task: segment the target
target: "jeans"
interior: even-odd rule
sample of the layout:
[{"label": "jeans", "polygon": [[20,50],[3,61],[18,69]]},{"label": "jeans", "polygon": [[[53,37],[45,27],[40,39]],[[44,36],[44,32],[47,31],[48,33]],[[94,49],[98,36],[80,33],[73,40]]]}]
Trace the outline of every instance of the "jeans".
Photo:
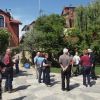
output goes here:
[{"label": "jeans", "polygon": [[90,73],[91,67],[83,67],[83,84],[86,85],[86,84],[90,85]]},{"label": "jeans", "polygon": [[10,68],[8,72],[7,72],[5,84],[5,89],[8,90],[12,90],[12,86],[13,76],[13,68]]},{"label": "jeans", "polygon": [[39,75],[38,82],[41,83],[41,78],[43,70],[41,66],[38,70],[39,70]]},{"label": "jeans", "polygon": [[50,85],[50,67],[46,68],[43,70],[43,82],[48,85]]},{"label": "jeans", "polygon": [[39,69],[37,65],[35,65],[36,77],[37,80],[39,77]]},{"label": "jeans", "polygon": [[96,79],[95,68],[95,64],[93,64],[93,67],[91,69],[91,75],[92,79]]},{"label": "jeans", "polygon": [[6,77],[5,85],[5,89],[10,90],[12,90],[12,80],[8,74],[8,77]]},{"label": "jeans", "polygon": [[16,69],[16,73],[19,73],[19,63],[16,63],[15,65]]}]

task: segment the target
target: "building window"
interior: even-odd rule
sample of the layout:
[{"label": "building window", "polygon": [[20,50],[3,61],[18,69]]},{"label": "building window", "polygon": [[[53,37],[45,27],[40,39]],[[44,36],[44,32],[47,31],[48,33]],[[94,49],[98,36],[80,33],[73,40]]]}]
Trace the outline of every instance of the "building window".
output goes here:
[{"label": "building window", "polygon": [[4,27],[4,17],[0,15],[0,27]]}]

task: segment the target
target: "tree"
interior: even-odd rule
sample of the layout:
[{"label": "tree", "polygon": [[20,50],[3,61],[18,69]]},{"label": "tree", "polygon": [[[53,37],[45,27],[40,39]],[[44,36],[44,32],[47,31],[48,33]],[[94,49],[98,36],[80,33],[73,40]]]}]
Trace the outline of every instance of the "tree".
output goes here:
[{"label": "tree", "polygon": [[63,28],[65,24],[65,21],[63,17],[59,15],[55,14],[51,14],[53,15],[45,16],[47,15],[39,17],[36,21],[35,23],[35,27],[28,33],[27,33],[25,37],[27,37],[24,40],[24,46],[25,46],[36,49],[41,50],[56,52],[59,52],[62,48],[64,46],[64,42],[62,37],[63,35]]},{"label": "tree", "polygon": [[10,34],[7,30],[3,29],[0,29],[0,50],[1,52],[0,53],[4,52],[7,47],[8,47],[9,43],[9,38]]},{"label": "tree", "polygon": [[94,45],[99,44],[99,40],[98,42],[100,35],[100,1],[98,0],[97,0],[93,2],[86,7],[80,6],[81,7],[77,7],[76,12],[76,23],[75,21],[76,26],[75,26],[78,30],[79,28],[80,33],[80,37],[84,40],[82,42],[81,40],[80,47],[85,48],[85,47],[90,48],[96,49],[94,48],[96,47],[92,45]]}]

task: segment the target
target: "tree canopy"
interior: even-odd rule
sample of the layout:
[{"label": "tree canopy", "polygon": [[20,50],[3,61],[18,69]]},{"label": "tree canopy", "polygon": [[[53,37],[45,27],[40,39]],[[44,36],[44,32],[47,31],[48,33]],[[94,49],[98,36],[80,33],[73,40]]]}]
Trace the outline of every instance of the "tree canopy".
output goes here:
[{"label": "tree canopy", "polygon": [[77,7],[76,12],[76,18],[75,25],[76,23],[75,27],[79,30],[81,38],[82,38],[82,40],[80,44],[80,47],[83,48],[87,47],[90,48],[100,50],[100,45],[99,47],[100,39],[100,1],[98,0],[97,0],[93,2],[87,6],[83,7],[84,6]]},{"label": "tree canopy", "polygon": [[51,50],[53,53],[53,51],[57,51],[61,49],[60,48],[64,45],[63,37],[62,39],[63,35],[63,30],[65,23],[65,21],[63,17],[57,14],[53,14],[48,16],[44,15],[46,16],[41,16],[37,19],[35,23],[35,27],[28,33],[27,32],[25,37],[27,38],[24,39],[25,47],[27,44],[27,47],[33,48],[35,49],[49,51]]},{"label": "tree canopy", "polygon": [[90,48],[95,50],[99,52],[100,55],[100,51],[100,32],[100,1],[98,0],[97,0],[86,6],[81,6],[76,8],[75,13],[76,13],[75,22],[75,26],[72,28],[68,28],[64,30],[65,26],[65,22],[66,22],[63,16],[57,14],[53,14],[46,16],[48,15],[41,16],[36,20],[35,25],[32,30],[31,30],[25,34],[24,43],[23,41],[22,47],[23,47],[29,50],[29,49],[32,50],[34,49],[37,50],[51,51],[52,53],[55,52],[57,53],[62,50],[62,48],[66,47],[72,49],[70,50],[74,50],[74,48],[78,48],[80,52],[81,51],[85,48]]},{"label": "tree canopy", "polygon": [[8,47],[9,43],[9,38],[10,34],[7,30],[3,29],[0,29],[0,53],[4,52],[7,47]]}]

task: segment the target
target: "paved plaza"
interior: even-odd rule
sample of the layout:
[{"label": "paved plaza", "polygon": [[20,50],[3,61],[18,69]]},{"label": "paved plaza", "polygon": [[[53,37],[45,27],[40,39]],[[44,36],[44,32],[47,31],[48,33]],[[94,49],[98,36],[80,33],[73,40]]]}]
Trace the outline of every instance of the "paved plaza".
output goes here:
[{"label": "paved plaza", "polygon": [[[97,79],[99,80],[93,81],[92,82],[92,87],[87,87],[87,88],[82,85],[82,76],[74,77],[71,78],[71,82],[70,86],[71,90],[69,92],[65,91],[61,91],[61,83],[60,74],[53,74],[52,72],[51,77],[52,86],[51,87],[47,87],[45,84],[41,83],[40,84],[38,83],[36,78],[35,76],[35,72],[33,68],[28,69],[22,68],[21,69],[21,70],[18,76],[17,74],[14,78],[13,85],[13,89],[14,87],[13,93],[3,92],[3,100],[100,100],[100,78]],[[5,81],[4,79],[2,83],[2,84],[4,88],[4,81]]]}]

